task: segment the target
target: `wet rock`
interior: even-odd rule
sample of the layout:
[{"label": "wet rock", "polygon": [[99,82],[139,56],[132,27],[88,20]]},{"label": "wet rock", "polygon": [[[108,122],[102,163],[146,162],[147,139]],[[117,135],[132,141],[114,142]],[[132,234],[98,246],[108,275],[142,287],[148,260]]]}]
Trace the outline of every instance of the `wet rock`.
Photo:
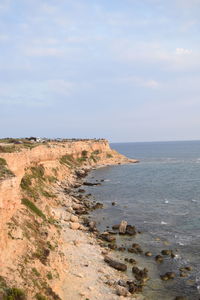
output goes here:
[{"label": "wet rock", "polygon": [[126,234],[132,236],[136,235],[137,232],[135,226],[129,225],[127,225],[126,230]]},{"label": "wet rock", "polygon": [[127,265],[120,262],[116,261],[112,259],[107,256],[104,258],[104,261],[111,267],[120,271],[126,271],[127,269]]},{"label": "wet rock", "polygon": [[94,183],[88,182],[84,182],[83,185],[88,186],[97,186],[102,184],[100,183]]},{"label": "wet rock", "polygon": [[133,248],[129,248],[127,249],[129,253],[133,253],[138,254],[137,250]]},{"label": "wet rock", "polygon": [[116,291],[117,295],[120,296],[127,297],[129,294],[129,290],[128,292],[127,288],[119,286],[117,286]]},{"label": "wet rock", "polygon": [[128,262],[129,262],[129,259],[128,258],[124,258],[125,261]]},{"label": "wet rock", "polygon": [[163,256],[159,255],[158,254],[155,258],[156,262],[162,263],[164,259],[163,260]]},{"label": "wet rock", "polygon": [[161,279],[165,281],[168,280],[174,279],[176,276],[177,275],[173,272],[166,272],[165,274],[160,276]]},{"label": "wet rock", "polygon": [[171,258],[175,258],[176,256],[173,252],[172,250],[171,252]]},{"label": "wet rock", "polygon": [[85,190],[83,189],[79,189],[78,192],[81,193],[85,193]]},{"label": "wet rock", "polygon": [[145,268],[142,270],[135,266],[132,268],[132,272],[137,280],[141,282],[142,282],[148,279],[148,270]]},{"label": "wet rock", "polygon": [[177,296],[177,298],[176,296],[174,300],[187,300],[187,298],[182,296]]},{"label": "wet rock", "polygon": [[118,251],[123,252],[127,249],[124,247],[120,247],[119,246]]},{"label": "wet rock", "polygon": [[[117,233],[117,232],[109,230],[108,233],[114,235],[118,234]],[[109,227],[109,226],[108,225],[108,227]]]},{"label": "wet rock", "polygon": [[192,271],[193,268],[191,266],[187,266],[186,265],[185,270],[190,271]]},{"label": "wet rock", "polygon": [[94,221],[90,221],[88,225],[89,225],[89,227],[90,231],[94,231],[96,228],[96,222]]},{"label": "wet rock", "polygon": [[95,210],[98,209],[102,209],[103,208],[103,204],[98,202],[96,203],[95,204],[95,205],[91,208]]},{"label": "wet rock", "polygon": [[135,259],[131,258],[129,259],[129,263],[134,264],[136,264],[137,263]]},{"label": "wet rock", "polygon": [[152,256],[152,253],[148,251],[145,253],[145,256],[150,257]]},{"label": "wet rock", "polygon": [[171,255],[171,250],[162,250],[161,253],[163,255]]},{"label": "wet rock", "polygon": [[116,204],[116,202],[112,202],[112,206],[115,206]]},{"label": "wet rock", "polygon": [[108,247],[112,250],[113,250],[117,249],[117,245],[113,244],[108,244]]},{"label": "wet rock", "polygon": [[127,281],[128,289],[131,294],[139,293],[142,292],[142,286],[141,284],[137,284],[133,281]]},{"label": "wet rock", "polygon": [[99,237],[103,240],[107,241],[108,242],[113,242],[117,239],[116,238],[106,233],[102,234],[101,233]]},{"label": "wet rock", "polygon": [[179,269],[181,272],[190,271],[192,271],[192,267],[188,266],[184,267],[183,267]]},{"label": "wet rock", "polygon": [[119,226],[119,233],[121,234],[125,234],[127,225],[128,225],[126,221],[122,220]]},{"label": "wet rock", "polygon": [[169,279],[167,275],[166,275],[161,275],[160,278],[164,281],[170,280]]},{"label": "wet rock", "polygon": [[174,279],[176,276],[177,275],[173,272],[167,272],[166,275],[167,275],[169,279]]},{"label": "wet rock", "polygon": [[87,176],[88,172],[88,170],[85,170],[81,169],[80,170],[76,170],[75,173],[78,178],[85,178],[83,177]]},{"label": "wet rock", "polygon": [[180,272],[180,277],[187,277],[189,275],[185,272]]},{"label": "wet rock", "polygon": [[143,251],[140,245],[135,243],[131,245],[133,246],[127,250],[132,253],[139,254],[143,253]]},{"label": "wet rock", "polygon": [[88,198],[92,196],[92,194],[90,193],[89,193],[84,196]]},{"label": "wet rock", "polygon": [[118,230],[120,225],[113,225],[112,228],[114,230]]},{"label": "wet rock", "polygon": [[116,283],[119,285],[125,287],[127,287],[127,285],[126,281],[122,280],[120,280]]}]

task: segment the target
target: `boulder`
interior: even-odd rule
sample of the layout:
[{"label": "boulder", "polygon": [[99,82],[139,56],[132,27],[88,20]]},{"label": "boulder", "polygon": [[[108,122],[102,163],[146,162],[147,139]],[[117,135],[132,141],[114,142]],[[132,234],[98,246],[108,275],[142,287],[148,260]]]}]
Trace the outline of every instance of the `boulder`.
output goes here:
[{"label": "boulder", "polygon": [[76,222],[76,224],[79,220],[79,218],[77,216],[73,215],[71,215],[70,220],[72,222]]},{"label": "boulder", "polygon": [[128,292],[127,288],[123,287],[118,285],[116,289],[116,292],[118,296],[120,296],[127,297],[129,294],[129,290]]},{"label": "boulder", "polygon": [[80,223],[70,222],[70,228],[74,230],[78,230],[80,227]]},{"label": "boulder", "polygon": [[123,220],[122,220],[119,226],[119,233],[124,234],[125,234],[127,225],[127,222]]},{"label": "boulder", "polygon": [[122,271],[126,271],[127,269],[127,265],[120,262],[116,261],[112,259],[107,256],[104,258],[104,261],[111,267],[117,270]]}]

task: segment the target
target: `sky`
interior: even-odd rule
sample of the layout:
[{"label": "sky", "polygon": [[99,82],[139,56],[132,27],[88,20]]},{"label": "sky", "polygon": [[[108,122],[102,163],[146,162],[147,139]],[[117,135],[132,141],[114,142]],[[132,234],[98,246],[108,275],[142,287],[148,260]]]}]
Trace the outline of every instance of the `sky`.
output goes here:
[{"label": "sky", "polygon": [[0,137],[22,137],[26,136],[80,138],[106,138],[113,142],[184,140],[200,139],[200,0],[62,0],[0,0]]}]

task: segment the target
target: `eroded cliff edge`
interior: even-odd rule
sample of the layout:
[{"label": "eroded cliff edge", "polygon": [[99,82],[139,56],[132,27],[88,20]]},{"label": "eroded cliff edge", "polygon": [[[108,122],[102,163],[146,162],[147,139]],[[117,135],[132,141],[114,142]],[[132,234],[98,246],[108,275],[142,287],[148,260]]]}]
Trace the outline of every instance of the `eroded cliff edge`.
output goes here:
[{"label": "eroded cliff edge", "polygon": [[[69,213],[76,215],[77,212],[75,208],[80,201],[70,196],[68,191],[72,187],[77,184],[77,178],[81,176],[82,172],[87,173],[90,168],[99,166],[135,162],[118,153],[110,148],[108,141],[104,140],[89,140],[85,141],[74,141],[62,143],[51,142],[46,145],[40,145],[31,149],[22,149],[18,152],[8,153],[0,153],[1,164],[0,181],[0,267],[0,299],[63,299],[63,282],[66,281],[66,270],[68,267],[68,258],[65,253],[64,249],[66,245],[63,240],[63,230],[60,224],[60,214]],[[62,216],[62,221],[68,217]],[[84,231],[84,225],[79,229]],[[67,240],[70,240],[70,232]],[[69,211],[69,201],[71,206]]]}]

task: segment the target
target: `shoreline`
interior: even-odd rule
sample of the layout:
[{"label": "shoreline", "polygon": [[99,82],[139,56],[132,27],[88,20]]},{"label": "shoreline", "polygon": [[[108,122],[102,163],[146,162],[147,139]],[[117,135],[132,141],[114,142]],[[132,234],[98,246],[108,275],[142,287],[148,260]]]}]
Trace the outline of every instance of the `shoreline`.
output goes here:
[{"label": "shoreline", "polygon": [[[62,226],[64,231],[63,235],[66,245],[63,250],[66,256],[70,258],[70,266],[68,272],[66,269],[67,277],[66,282],[64,285],[64,294],[68,293],[68,298],[62,298],[67,300],[84,299],[100,299],[105,297],[109,300],[120,299],[132,299],[143,300],[145,299],[141,292],[137,293],[134,292],[130,293],[124,285],[132,280],[132,284],[134,281],[134,275],[131,280],[126,273],[112,268],[105,261],[105,257],[108,256],[116,261],[115,254],[105,243],[104,239],[100,239],[100,234],[94,225],[93,221],[89,222],[90,218],[90,211],[94,209],[101,209],[101,203],[93,203],[93,207],[98,204],[99,208],[88,209],[89,217],[87,222],[92,223],[90,228],[89,224],[83,225],[86,221],[87,215],[79,215],[68,212],[61,220]],[[74,196],[77,192],[78,186],[83,194],[84,178],[76,178],[74,184],[75,188],[72,188],[71,204],[68,198],[67,209],[70,211],[74,201]],[[86,177],[91,170],[98,169],[102,167],[107,167],[104,165],[100,165],[93,168],[87,169]],[[81,206],[85,204],[81,203],[85,196],[78,201],[76,199],[75,203]],[[73,289],[69,289],[69,282],[73,283]],[[80,291],[77,293],[73,292],[78,289],[81,285]],[[79,171],[84,172],[84,168]],[[95,181],[94,185],[99,184]],[[63,184],[63,189],[65,188]]]}]

